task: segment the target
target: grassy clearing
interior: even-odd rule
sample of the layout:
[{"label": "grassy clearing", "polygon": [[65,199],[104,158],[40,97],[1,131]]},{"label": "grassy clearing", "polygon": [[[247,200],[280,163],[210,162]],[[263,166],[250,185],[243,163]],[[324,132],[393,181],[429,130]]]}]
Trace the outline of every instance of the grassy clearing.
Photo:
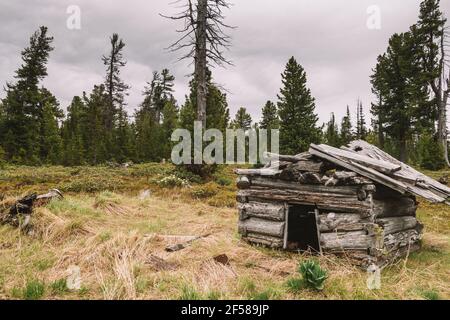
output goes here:
[{"label": "grassy clearing", "polygon": [[[5,206],[15,198],[31,191],[41,192],[54,187],[65,190],[65,199],[37,209],[34,215],[35,233],[31,238],[8,226],[0,226],[0,299],[255,299],[450,299],[450,265],[450,211],[446,206],[421,203],[418,214],[426,226],[422,250],[384,269],[382,273],[382,289],[372,291],[366,288],[366,273],[333,256],[318,257],[319,265],[329,273],[323,291],[307,289],[297,271],[299,263],[311,259],[306,255],[288,253],[250,246],[240,240],[237,233],[233,168],[224,168],[210,181],[201,183],[179,173],[169,165],[149,164],[126,169],[98,168],[43,168],[11,167],[0,173],[0,194],[5,195],[0,205]],[[179,252],[167,253],[165,247],[182,241],[184,236],[208,234],[212,234]],[[73,291],[67,289],[68,268],[75,265],[81,269],[81,290]],[[173,175],[188,182],[188,186],[158,184],[164,175]],[[230,266],[214,262],[213,257],[225,253],[230,259]],[[141,190],[151,190],[151,195],[145,199],[141,197]]]}]

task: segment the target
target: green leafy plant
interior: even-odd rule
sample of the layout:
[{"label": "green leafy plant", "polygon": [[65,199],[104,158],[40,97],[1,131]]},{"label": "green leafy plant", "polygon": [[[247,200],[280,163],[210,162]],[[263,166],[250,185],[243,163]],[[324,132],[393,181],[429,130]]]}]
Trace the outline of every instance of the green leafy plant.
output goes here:
[{"label": "green leafy plant", "polygon": [[320,267],[319,263],[313,260],[309,260],[302,262],[299,266],[298,270],[301,274],[303,278],[304,282],[307,287],[312,288],[316,290],[323,290],[325,281],[328,277],[327,272]]}]

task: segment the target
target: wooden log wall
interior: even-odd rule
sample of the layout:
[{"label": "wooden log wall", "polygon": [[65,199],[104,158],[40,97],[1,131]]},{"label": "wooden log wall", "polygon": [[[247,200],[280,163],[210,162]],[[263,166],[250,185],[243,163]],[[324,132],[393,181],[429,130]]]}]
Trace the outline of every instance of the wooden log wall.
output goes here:
[{"label": "wooden log wall", "polygon": [[352,172],[339,169],[330,170],[330,165],[313,159],[307,156],[286,157],[280,159],[278,168],[267,168],[260,170],[238,170],[239,177],[237,183],[239,190],[237,196],[239,215],[239,232],[245,240],[251,243],[281,249],[286,247],[287,217],[289,205],[297,204],[315,206],[319,211],[317,223],[320,243],[322,251],[343,255],[360,265],[367,266],[373,263],[381,265],[420,247],[422,226],[416,219],[417,202],[415,198],[378,185],[371,180]]}]

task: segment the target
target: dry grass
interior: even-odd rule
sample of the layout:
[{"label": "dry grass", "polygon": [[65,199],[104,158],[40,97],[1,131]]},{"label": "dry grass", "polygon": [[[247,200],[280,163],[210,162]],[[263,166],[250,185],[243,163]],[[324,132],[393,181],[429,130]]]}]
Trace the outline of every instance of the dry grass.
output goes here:
[{"label": "dry grass", "polygon": [[[22,299],[29,283],[43,283],[45,288],[42,298],[49,299],[416,299],[450,299],[449,209],[445,206],[421,204],[418,215],[426,226],[422,250],[383,270],[381,290],[369,290],[366,286],[366,273],[342,259],[332,256],[319,257],[320,265],[330,273],[323,292],[303,290],[294,294],[287,286],[288,279],[298,276],[296,271],[299,261],[310,258],[306,255],[288,253],[250,246],[240,240],[237,233],[237,211],[228,207],[232,194],[220,203],[209,202],[218,194],[200,199],[192,196],[192,189],[175,188],[167,189],[141,184],[127,192],[109,190],[92,193],[69,193],[64,200],[54,201],[45,207],[37,209],[33,216],[34,236],[25,236],[16,229],[6,226],[0,226],[0,299]],[[68,269],[74,265],[80,267],[82,286],[80,291],[51,290],[52,284],[68,277]],[[166,252],[165,247],[205,233],[212,235],[193,242],[191,246],[173,253]],[[213,257],[225,253],[230,259],[229,266],[215,262]],[[140,190],[151,187],[152,195],[144,200],[139,199]],[[232,186],[212,186],[223,190],[220,194],[233,193]],[[197,185],[195,195],[201,195],[201,187]],[[0,190],[10,190],[7,185],[1,185]],[[3,201],[13,201],[11,197]]]}]

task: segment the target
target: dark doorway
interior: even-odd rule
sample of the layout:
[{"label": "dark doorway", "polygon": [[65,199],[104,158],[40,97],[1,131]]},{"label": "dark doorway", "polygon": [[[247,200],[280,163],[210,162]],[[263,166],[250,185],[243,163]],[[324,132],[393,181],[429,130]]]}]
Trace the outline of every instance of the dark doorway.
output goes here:
[{"label": "dark doorway", "polygon": [[287,240],[287,250],[294,250],[305,251],[310,250],[314,252],[320,252],[320,247],[318,235],[316,216],[316,208],[312,206],[290,205],[288,215]]}]

